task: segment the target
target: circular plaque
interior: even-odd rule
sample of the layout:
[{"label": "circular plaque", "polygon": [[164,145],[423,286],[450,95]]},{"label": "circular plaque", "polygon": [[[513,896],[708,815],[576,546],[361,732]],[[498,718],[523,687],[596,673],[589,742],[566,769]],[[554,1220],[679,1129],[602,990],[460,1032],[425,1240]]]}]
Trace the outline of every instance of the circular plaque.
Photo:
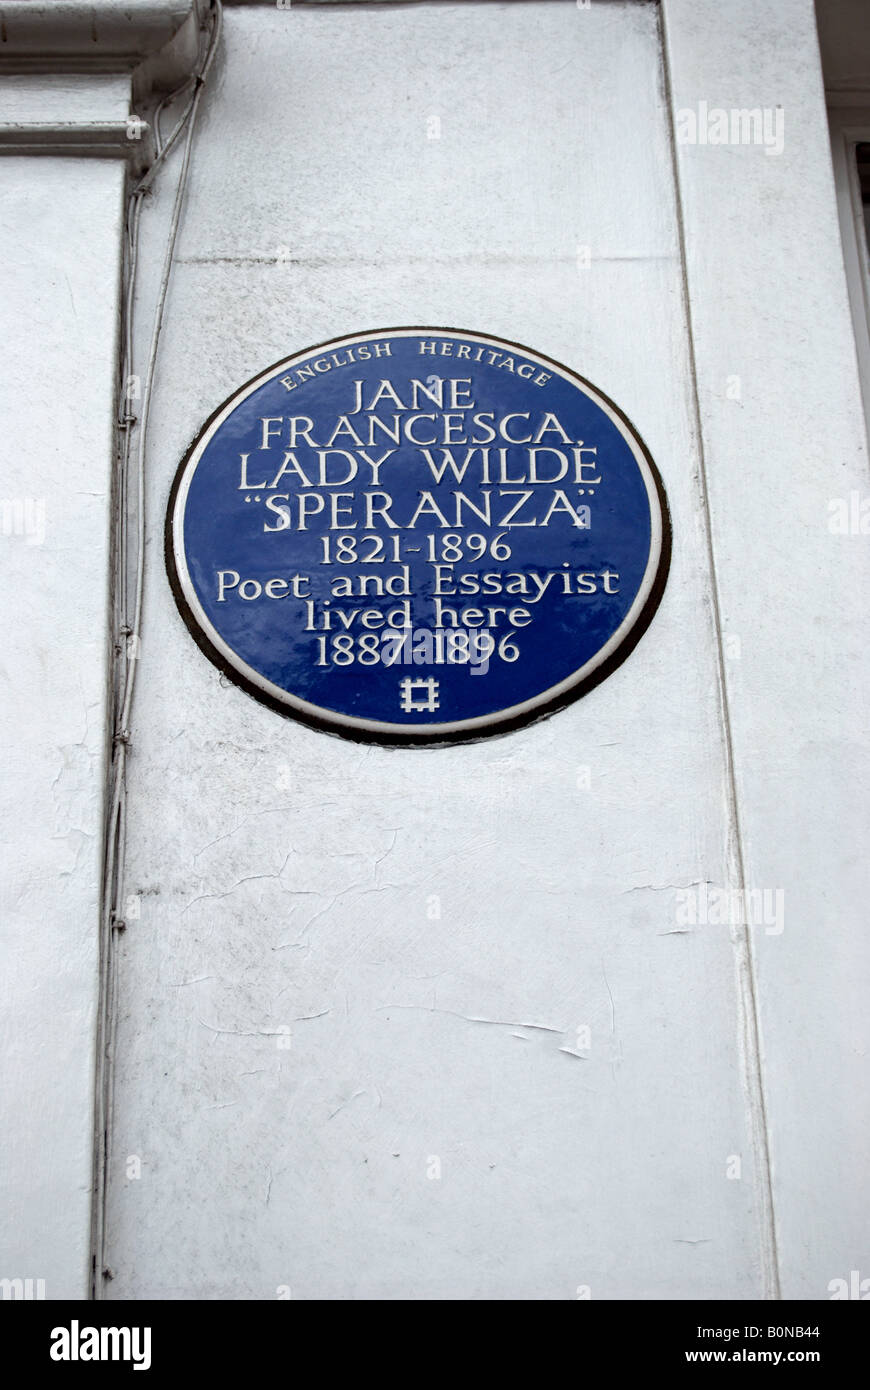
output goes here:
[{"label": "circular plaque", "polygon": [[177,472],[167,515],[167,565],[179,609],[202,651],[247,692],[281,712],[351,738],[410,745],[473,739],[514,728],[576,699],[620,665],[648,626],[664,588],[671,551],[665,491],[647,449],[619,408],[575,372],[533,350],[481,333],[435,328],[401,328],[350,335],[288,357],[237,390],[207,422]]}]

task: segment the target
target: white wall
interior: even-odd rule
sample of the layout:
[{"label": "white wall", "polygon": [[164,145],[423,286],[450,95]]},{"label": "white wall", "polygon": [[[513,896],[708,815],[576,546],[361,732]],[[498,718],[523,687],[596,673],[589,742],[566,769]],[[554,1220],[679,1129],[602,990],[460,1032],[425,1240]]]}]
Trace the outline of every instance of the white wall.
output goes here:
[{"label": "white wall", "polygon": [[[832,502],[868,493],[866,440],[841,250],[822,82],[810,0],[789,0],[760,10],[751,0],[723,9],[711,0],[667,0],[668,57],[676,107],[690,107],[705,98],[725,107],[782,106],[784,114],[784,151],[772,157],[759,148],[680,145],[679,160],[689,293],[720,608],[725,631],[740,638],[741,658],[726,663],[743,870],[748,883],[785,892],[785,930],[754,935],[768,1130],[772,1152],[777,1251],[784,1298],[825,1298],[829,1282],[869,1265],[868,1216],[859,1174],[867,1170],[870,1136],[866,1101],[870,964],[865,907],[870,889],[866,850],[870,805],[866,701],[867,674],[866,609],[870,564],[866,535],[831,532]],[[742,384],[739,402],[728,397],[727,381],[737,375]]]},{"label": "white wall", "polygon": [[[306,1298],[576,1298],[579,1285],[601,1297],[753,1297],[762,1287],[763,1214],[740,1042],[745,1031],[735,950],[725,928],[675,932],[675,887],[728,880],[730,829],[712,608],[657,11],[648,5],[472,5],[228,10],[215,91],[204,108],[168,313],[149,457],[151,547],[130,801],[129,891],[141,894],[141,918],[123,937],[109,1232],[110,1296],[273,1298],[282,1284]],[[580,703],[536,727],[471,748],[403,751],[359,747],[282,720],[225,683],[195,648],[176,612],[163,569],[158,535],[175,466],[200,423],[237,384],[289,351],[353,329],[430,321],[501,333],[565,360],[615,398],[642,432],[665,477],[678,540],[667,593],[650,632],[623,668]],[[588,1059],[571,1055],[582,1026],[593,1030]],[[742,1156],[743,1180],[726,1179],[728,1156]],[[441,115],[441,139],[426,139],[429,116]],[[429,1157],[441,1158],[442,1179],[427,1178]],[[591,246],[591,269],[577,269],[581,245]],[[141,1159],[141,1178],[127,1178],[127,1157]],[[589,765],[592,789],[578,788],[578,770]]]},{"label": "white wall", "polygon": [[[3,427],[3,530],[0,541],[4,618],[3,656],[0,665],[0,728],[5,769],[0,786],[0,925],[4,980],[0,1009],[4,1082],[0,1196],[0,1277],[43,1280],[46,1298],[85,1297],[89,1283],[98,899],[102,857],[109,643],[110,499],[124,169],[120,163],[49,157],[0,159],[0,290],[6,347],[0,383],[0,417]],[[61,79],[5,78],[0,85],[0,118],[122,120],[128,110],[128,81],[69,77]]]},{"label": "white wall", "polygon": [[[866,490],[865,441],[836,218],[811,0],[698,0],[428,4],[233,6],[201,116],[151,415],[146,613],[131,749],[127,892],[139,900],[120,945],[116,1081],[108,1195],[107,1297],[489,1299],[828,1297],[828,1283],[870,1262],[859,1176],[866,1168],[866,756],[862,708],[867,539],[829,531],[830,500]],[[162,521],[176,463],[210,411],[265,364],[333,334],[427,320],[507,336],[561,359],[619,402],[648,443],[667,486],[676,542],[668,587],[651,629],[624,666],[580,702],[530,729],[459,749],[390,750],[350,744],[278,717],[223,680],[194,645],[175,610],[162,562]],[[45,1278],[49,1298],[87,1294],[99,877],[108,728],[110,482],[123,166],[111,160],[0,159],[0,298],[15,327],[0,390],[7,525],[0,549],[12,609],[0,671],[0,712],[8,760],[2,802],[5,1097],[0,1212],[0,1278]],[[0,80],[0,120],[124,120],[129,80],[95,75]],[[672,116],[699,103],[784,109],[785,148],[673,146]],[[783,932],[678,926],[677,891],[700,883],[784,892]],[[139,361],[161,259],[177,158],[143,214]],[[187,8],[150,5],[170,34]]]}]

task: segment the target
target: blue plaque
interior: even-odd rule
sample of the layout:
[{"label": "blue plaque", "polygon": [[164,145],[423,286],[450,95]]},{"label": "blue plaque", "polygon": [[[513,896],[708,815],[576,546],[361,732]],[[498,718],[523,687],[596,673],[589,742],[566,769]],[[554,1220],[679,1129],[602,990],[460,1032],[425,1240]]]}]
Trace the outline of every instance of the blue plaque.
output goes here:
[{"label": "blue plaque", "polygon": [[411,745],[471,739],[511,729],[566,704],[602,680],[630,653],[654,615],[667,576],[671,535],[663,486],[648,452],[622,411],[587,381],[539,352],[483,334],[450,329],[401,328],[346,336],[288,357],[238,390],[207,422],[177,472],[167,515],[167,563],[174,592],[185,621],[202,650],[242,688],[278,711],[355,739]]}]

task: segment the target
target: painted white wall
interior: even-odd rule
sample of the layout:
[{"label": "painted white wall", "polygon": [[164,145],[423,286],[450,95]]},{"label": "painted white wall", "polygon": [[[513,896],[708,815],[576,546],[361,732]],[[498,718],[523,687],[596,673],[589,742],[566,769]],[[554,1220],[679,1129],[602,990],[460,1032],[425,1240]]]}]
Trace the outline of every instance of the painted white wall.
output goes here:
[{"label": "painted white wall", "polygon": [[[712,606],[657,10],[648,5],[474,5],[231,9],[194,156],[152,416],[148,588],[130,779],[129,891],[141,895],[141,917],[122,938],[107,1296],[272,1298],[285,1285],[300,1299],[578,1297],[753,1297],[763,1288],[763,1215],[743,1061],[740,964],[726,928],[675,931],[678,886],[728,881],[731,836]],[[224,682],[196,649],[176,612],[163,569],[159,534],[175,465],[204,419],[236,385],[291,350],[351,330],[428,320],[506,335],[564,360],[617,400],[643,434],[666,479],[677,540],[669,587],[651,630],[624,667],[576,706],[531,729],[469,748],[406,751],[359,747],[282,720]],[[588,1060],[571,1055],[581,1026],[592,1028]],[[730,1154],[742,1157],[742,1181],[725,1177]],[[142,222],[151,264],[162,249]],[[429,117],[441,117],[440,139],[426,138]]]},{"label": "painted white wall", "polygon": [[[6,348],[0,390],[3,443],[1,565],[5,619],[0,681],[0,731],[5,770],[0,785],[0,930],[4,982],[0,1003],[4,1090],[0,1148],[0,1278],[43,1280],[46,1298],[85,1297],[89,1280],[95,1011],[97,995],[97,909],[102,853],[102,806],[106,755],[110,504],[123,175],[120,163],[49,157],[0,158],[0,291]],[[0,120],[119,119],[128,110],[129,82],[120,78],[0,79]]]},{"label": "painted white wall", "polygon": [[[355,1298],[598,1298],[827,1296],[827,1283],[870,1261],[859,1174],[866,1168],[866,945],[858,910],[865,897],[866,756],[858,695],[867,673],[858,615],[866,587],[866,538],[829,532],[829,500],[866,490],[864,433],[838,236],[813,14],[809,0],[665,0],[661,8],[640,3],[426,4],[231,8],[196,147],[152,415],[146,623],[133,725],[128,891],[140,899],[121,946],[117,1077],[108,1206],[110,1297]],[[283,720],[223,681],[192,643],[175,610],[162,565],[162,518],[177,461],[209,412],[264,364],[335,333],[426,320],[502,334],[562,359],[618,401],[646,439],[668,486],[676,546],[667,592],[651,629],[624,666],[579,703],[538,726],[473,747],[405,751],[356,746]],[[8,772],[2,795],[5,1101],[0,1177],[0,1278],[46,1278],[48,1297],[83,1296],[87,1287],[97,912],[107,717],[109,483],[123,168],[112,161],[0,158],[0,295],[16,344],[0,386],[11,534],[0,536],[4,591],[14,596],[0,684]],[[127,78],[0,79],[0,120],[116,119],[128,110]],[[701,882],[785,891],[784,932],[675,931],[677,889]],[[785,149],[671,146],[670,111],[702,102],[785,109]],[[171,177],[144,213],[141,305],[147,305],[162,259]],[[592,1030],[588,1057],[572,1056],[582,1027]]]},{"label": "painted white wall", "polygon": [[[832,501],[867,495],[866,440],[837,219],[822,79],[810,0],[791,0],[761,8],[747,0],[723,8],[713,0],[666,0],[668,55],[675,107],[687,108],[704,99],[725,107],[783,106],[785,144],[780,156],[756,147],[679,146],[688,282],[719,597],[724,630],[740,638],[741,658],[725,663],[746,882],[786,893],[783,935],[754,935],[768,1123],[772,1144],[777,1245],[784,1298],[825,1298],[829,1281],[870,1265],[870,1226],[859,1175],[867,1169],[870,1133],[866,1103],[870,958],[865,909],[869,887],[866,846],[870,799],[865,691],[868,671],[865,612],[870,566],[867,535],[831,533]],[[735,375],[743,383],[739,400],[729,399],[725,384]]]}]

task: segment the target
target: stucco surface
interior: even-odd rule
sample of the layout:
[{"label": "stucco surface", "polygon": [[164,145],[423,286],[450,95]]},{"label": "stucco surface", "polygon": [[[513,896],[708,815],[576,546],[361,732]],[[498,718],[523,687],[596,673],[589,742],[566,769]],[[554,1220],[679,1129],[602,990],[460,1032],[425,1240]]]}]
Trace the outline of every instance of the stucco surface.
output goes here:
[{"label": "stucco surface", "polygon": [[[726,927],[677,930],[676,889],[729,879],[731,844],[714,625],[657,15],[653,6],[488,5],[232,10],[197,142],[151,420],[147,605],[131,767],[129,883],[142,911],[123,939],[109,1227],[110,1296],[275,1298],[504,1298],[755,1296],[761,1287],[760,1235],[734,949]],[[359,747],[281,719],[225,683],[194,646],[176,611],[163,569],[161,526],[174,469],[200,424],[234,387],[289,351],[356,329],[426,321],[501,334],[555,356],[596,383],[628,413],[657,460],[668,490],[677,544],[667,593],[651,630],[624,667],[577,705],[532,728],[469,748],[406,751]],[[154,206],[149,261],[156,265],[165,192]],[[742,1179],[725,1177],[732,1155],[742,1155]]]}]

